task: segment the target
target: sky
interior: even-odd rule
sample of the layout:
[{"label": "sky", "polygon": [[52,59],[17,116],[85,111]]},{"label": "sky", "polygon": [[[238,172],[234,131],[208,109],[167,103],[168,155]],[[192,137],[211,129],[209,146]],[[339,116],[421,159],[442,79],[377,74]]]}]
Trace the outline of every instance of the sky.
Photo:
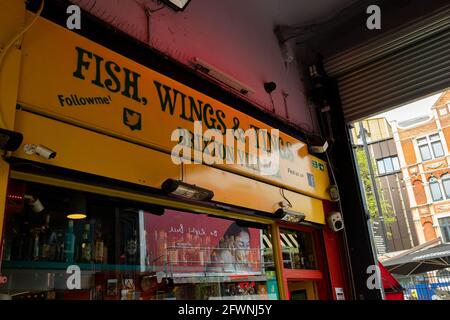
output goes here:
[{"label": "sky", "polygon": [[405,105],[384,113],[374,116],[373,118],[385,117],[389,122],[394,120],[401,121],[414,118],[423,115],[430,113],[431,109],[433,105],[438,99],[442,92],[422,99],[421,99],[409,104]]}]

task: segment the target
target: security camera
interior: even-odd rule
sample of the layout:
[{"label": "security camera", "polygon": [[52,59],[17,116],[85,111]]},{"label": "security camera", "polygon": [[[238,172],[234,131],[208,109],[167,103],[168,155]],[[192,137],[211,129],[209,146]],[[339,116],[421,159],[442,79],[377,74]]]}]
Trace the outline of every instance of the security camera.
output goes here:
[{"label": "security camera", "polygon": [[300,223],[305,220],[306,217],[304,213],[298,212],[290,209],[284,208],[280,208],[275,211],[275,216],[279,218],[281,220],[287,222],[296,223]]},{"label": "security camera", "polygon": [[41,202],[38,198],[34,198],[33,196],[29,195],[25,195],[24,197],[27,201],[33,211],[37,213],[41,212],[45,209]]},{"label": "security camera", "polygon": [[56,152],[42,145],[29,144],[25,144],[24,149],[25,153],[30,154],[28,155],[35,154],[46,159],[51,159],[56,157]]},{"label": "security camera", "polygon": [[46,159],[51,159],[56,157],[56,152],[44,146],[40,145],[39,144],[36,148],[36,154]]},{"label": "security camera", "polygon": [[310,145],[309,148],[310,153],[318,154],[327,152],[328,147],[328,143],[326,140],[323,145]]}]

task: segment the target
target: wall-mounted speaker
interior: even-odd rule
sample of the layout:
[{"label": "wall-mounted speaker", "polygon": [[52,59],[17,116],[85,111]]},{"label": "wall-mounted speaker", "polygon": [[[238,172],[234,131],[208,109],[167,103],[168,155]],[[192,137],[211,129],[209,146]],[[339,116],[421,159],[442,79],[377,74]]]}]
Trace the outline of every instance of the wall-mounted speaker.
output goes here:
[{"label": "wall-mounted speaker", "polygon": [[327,219],[328,225],[332,231],[337,232],[343,229],[344,229],[344,224],[341,213],[339,212],[332,212]]}]

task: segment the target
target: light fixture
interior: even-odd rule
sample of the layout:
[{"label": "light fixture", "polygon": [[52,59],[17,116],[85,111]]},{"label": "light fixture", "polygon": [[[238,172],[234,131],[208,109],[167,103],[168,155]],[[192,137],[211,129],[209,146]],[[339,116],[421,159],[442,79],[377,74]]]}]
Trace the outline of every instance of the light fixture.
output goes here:
[{"label": "light fixture", "polygon": [[271,81],[273,82],[265,82],[264,84],[264,88],[267,93],[271,94],[276,88],[277,87],[275,82]]},{"label": "light fixture", "polygon": [[35,196],[29,195],[25,195],[24,198],[27,202],[31,208],[34,212],[38,213],[42,212],[45,208],[44,207],[38,198],[33,197]]},{"label": "light fixture", "polygon": [[162,2],[166,4],[170,7],[177,11],[183,11],[186,7],[190,1],[191,0],[161,0]]},{"label": "light fixture", "polygon": [[271,81],[273,82],[266,82],[264,83],[264,87],[265,91],[269,94],[271,100],[272,108],[272,112],[275,112],[275,107],[272,95],[272,93],[276,88],[277,87],[275,82]]},{"label": "light fixture", "polygon": [[201,201],[210,200],[214,197],[214,193],[212,191],[190,184],[177,180],[172,179],[168,179],[163,182],[161,189],[167,194],[168,194],[193,200],[197,200]]},{"label": "light fixture", "polygon": [[305,220],[305,214],[303,213],[288,209],[284,208],[279,208],[279,209],[275,211],[275,215],[282,221],[284,221],[292,223],[299,223]]},{"label": "light fixture", "polygon": [[193,60],[194,67],[199,71],[219,81],[245,95],[248,95],[248,93],[254,93],[255,91],[237,80],[207,63],[199,58],[195,57]]},{"label": "light fixture", "polygon": [[86,199],[84,195],[80,194],[77,194],[71,198],[69,202],[69,211],[67,215],[67,218],[73,220],[79,220],[84,219],[87,217],[86,212]]},{"label": "light fixture", "polygon": [[67,218],[73,220],[78,220],[85,219],[87,217],[86,214],[82,213],[75,213],[71,214],[69,214],[68,213]]}]

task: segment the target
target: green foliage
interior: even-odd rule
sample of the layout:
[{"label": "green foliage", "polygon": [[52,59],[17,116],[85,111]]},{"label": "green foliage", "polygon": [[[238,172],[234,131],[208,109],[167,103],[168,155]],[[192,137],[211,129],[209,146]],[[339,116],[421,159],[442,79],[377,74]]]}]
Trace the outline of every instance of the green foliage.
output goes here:
[{"label": "green foliage", "polygon": [[[356,149],[356,156],[360,174],[360,178],[363,185],[366,204],[369,213],[372,220],[378,217],[378,211],[374,193],[367,160],[365,154],[364,150],[361,146]],[[389,201],[385,199],[381,190],[381,186],[379,177],[375,177],[375,181],[377,185],[377,189],[380,201],[382,214],[387,228],[390,224],[396,221],[395,213]],[[374,159],[371,159],[373,163],[372,162],[372,167],[375,172],[376,166]]]}]

